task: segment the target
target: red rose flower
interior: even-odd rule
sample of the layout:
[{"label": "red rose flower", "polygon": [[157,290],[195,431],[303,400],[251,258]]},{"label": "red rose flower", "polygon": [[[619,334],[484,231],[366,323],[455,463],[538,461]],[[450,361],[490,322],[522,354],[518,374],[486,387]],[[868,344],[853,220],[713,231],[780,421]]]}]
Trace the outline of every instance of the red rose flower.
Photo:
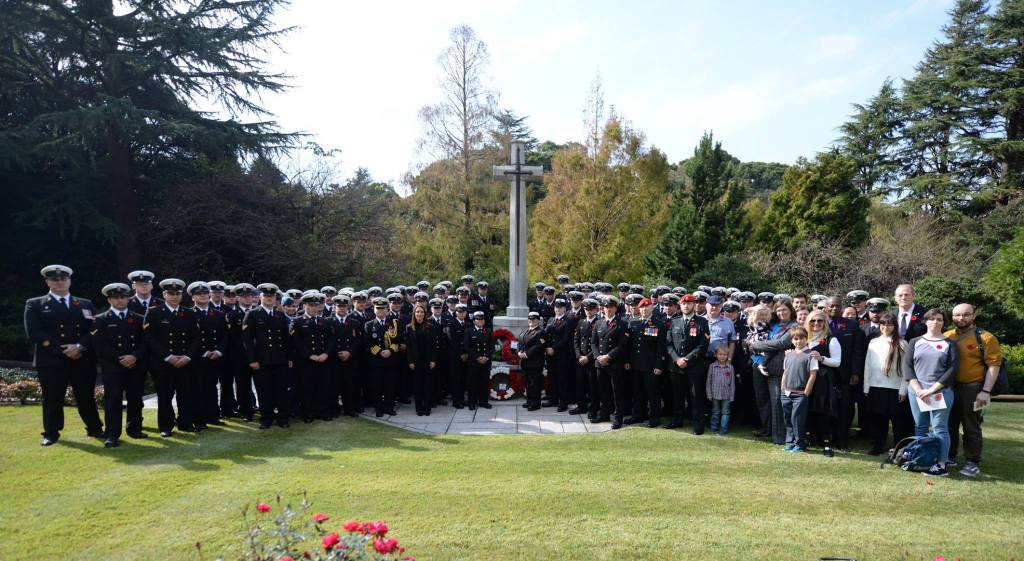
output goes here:
[{"label": "red rose flower", "polygon": [[329,551],[337,545],[340,541],[340,537],[338,533],[333,532],[324,536],[322,540],[322,544],[325,551]]},{"label": "red rose flower", "polygon": [[256,508],[259,512],[264,513],[269,512],[271,509],[270,505],[269,505],[265,503],[258,503]]},{"label": "red rose flower", "polygon": [[312,557],[311,553],[308,551],[304,551],[303,554],[303,558],[307,559],[311,559]]},{"label": "red rose flower", "polygon": [[392,538],[386,539],[378,538],[373,541],[374,548],[378,553],[387,554],[394,552],[398,548],[398,543],[396,539]]},{"label": "red rose flower", "polygon": [[349,520],[344,523],[342,527],[345,531],[352,532],[358,532],[362,529],[362,524],[358,522],[353,520]]},{"label": "red rose flower", "polygon": [[389,529],[387,525],[384,521],[378,521],[369,523],[368,533],[374,534],[383,537],[388,533]]},{"label": "red rose flower", "polygon": [[327,522],[330,518],[328,514],[324,513],[318,513],[313,515],[312,520],[317,523]]}]

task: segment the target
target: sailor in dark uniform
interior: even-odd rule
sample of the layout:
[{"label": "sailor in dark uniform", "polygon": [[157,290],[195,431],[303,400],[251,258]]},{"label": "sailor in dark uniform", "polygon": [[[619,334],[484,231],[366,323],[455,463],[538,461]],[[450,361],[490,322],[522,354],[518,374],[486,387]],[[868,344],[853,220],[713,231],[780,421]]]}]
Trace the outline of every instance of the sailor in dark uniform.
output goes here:
[{"label": "sailor in dark uniform", "polygon": [[103,432],[94,398],[96,374],[95,367],[95,356],[89,344],[94,309],[91,301],[69,295],[72,270],[64,265],[49,265],[40,271],[49,289],[49,294],[27,300],[24,315],[24,326],[29,339],[34,345],[34,359],[43,395],[43,433],[42,446],[49,446],[57,441],[64,426],[63,403],[68,384],[72,386],[80,416],[85,424],[88,436],[103,438]]},{"label": "sailor in dark uniform", "polygon": [[482,311],[477,311],[472,314],[473,325],[466,328],[464,339],[465,350],[468,355],[467,368],[468,403],[471,410],[477,407],[492,408],[489,402],[491,357],[493,346],[491,338],[491,330],[485,326],[486,316]]},{"label": "sailor in dark uniform", "polygon": [[374,318],[364,323],[364,337],[363,346],[369,358],[371,394],[376,416],[382,418],[384,414],[395,415],[395,388],[397,372],[400,364],[396,356],[399,351],[400,329],[397,318],[388,316],[388,301],[382,297],[377,297],[373,301]]},{"label": "sailor in dark uniform", "polygon": [[530,412],[541,408],[541,394],[544,382],[543,372],[544,356],[546,345],[545,334],[541,326],[541,315],[537,312],[528,312],[528,327],[519,335],[518,350],[518,355],[521,361],[520,365],[525,375],[526,389],[526,401],[524,405]]},{"label": "sailor in dark uniform", "polygon": [[[195,358],[199,355],[199,328],[196,313],[181,306],[182,292],[186,287],[184,280],[169,278],[160,282],[165,303],[161,306],[150,308],[146,313],[143,326],[149,352],[150,366],[158,394],[158,428],[162,436],[170,437],[176,424],[181,431],[195,432],[196,411],[195,392],[191,385],[192,381],[191,372]],[[176,398],[178,408],[176,421],[172,401]]]},{"label": "sailor in dark uniform", "polygon": [[[323,317],[324,294],[314,290],[308,290],[300,298],[304,313],[290,323],[290,335],[292,346],[295,351],[295,372],[298,378],[298,386],[302,419],[306,424],[311,423],[315,419],[330,420],[331,401],[330,370],[329,360],[335,353],[335,342],[330,322]],[[336,395],[333,403],[337,403]]]},{"label": "sailor in dark uniform", "polygon": [[210,292],[209,308],[222,313],[226,313],[225,300],[225,294],[227,286],[223,281],[215,280],[206,282]]},{"label": "sailor in dark uniform", "polygon": [[230,372],[225,356],[226,350],[227,324],[224,313],[212,306],[212,290],[206,282],[196,281],[187,286],[187,291],[192,299],[199,327],[200,348],[192,372],[193,381],[191,385],[195,393],[193,398],[197,406],[194,422],[197,429],[202,430],[209,425],[224,425],[220,418],[220,406],[218,402],[218,385],[226,372]]},{"label": "sailor in dark uniform", "polygon": [[631,407],[626,398],[625,385],[625,364],[628,359],[630,341],[628,327],[625,317],[618,314],[619,300],[610,295],[603,298],[604,316],[594,324],[592,335],[592,356],[595,361],[601,402],[601,409],[598,422],[612,421],[612,429],[622,428],[625,412]]},{"label": "sailor in dark uniform", "polygon": [[221,381],[221,416],[228,418],[237,415],[247,422],[252,422],[257,398],[253,391],[252,373],[243,343],[243,322],[246,314],[254,307],[253,303],[258,291],[250,283],[237,283],[234,287],[237,300],[235,307],[227,312],[226,319],[227,330],[226,341],[226,357],[228,361],[227,375]]},{"label": "sailor in dark uniform", "polygon": [[628,375],[632,382],[633,396],[632,416],[623,421],[627,424],[635,424],[646,420],[652,429],[660,424],[661,406],[660,378],[665,372],[665,327],[662,321],[651,316],[653,301],[643,297],[637,304],[638,314],[629,322],[630,342],[629,358],[627,363]]},{"label": "sailor in dark uniform", "polygon": [[256,287],[260,294],[260,305],[247,313],[243,321],[243,342],[258,395],[260,408],[260,429],[269,429],[276,419],[278,426],[286,429],[289,425],[289,408],[287,400],[288,375],[290,365],[288,339],[289,321],[283,312],[275,308],[279,289],[274,283],[262,283]]},{"label": "sailor in dark uniform", "polygon": [[485,314],[485,324],[489,329],[493,329],[493,320],[496,310],[496,306],[492,298],[488,294],[489,284],[485,281],[481,281],[476,282],[477,292],[475,299],[477,303],[474,311],[483,311]]},{"label": "sailor in dark uniform", "polygon": [[450,352],[449,365],[449,390],[452,396],[452,406],[457,409],[461,409],[465,406],[466,380],[469,356],[465,348],[465,331],[471,327],[468,322],[468,305],[459,302],[455,307],[455,316],[447,325],[448,348]]},{"label": "sailor in dark uniform", "polygon": [[126,431],[130,438],[140,439],[148,436],[142,432],[143,391],[145,380],[145,345],[143,337],[143,316],[127,309],[131,288],[123,283],[112,283],[105,286],[101,291],[108,301],[110,309],[95,316],[91,338],[100,366],[104,388],[105,430],[105,447],[110,448],[118,446],[121,434],[122,414],[122,399],[128,403]]},{"label": "sailor in dark uniform", "polygon": [[596,312],[600,305],[596,300],[589,298],[582,299],[581,308],[584,313],[582,317],[578,319],[574,335],[574,344],[576,387],[576,407],[570,410],[569,414],[587,414],[590,421],[596,421],[599,415],[600,405],[600,399],[592,355],[592,332],[593,324],[596,320]]}]

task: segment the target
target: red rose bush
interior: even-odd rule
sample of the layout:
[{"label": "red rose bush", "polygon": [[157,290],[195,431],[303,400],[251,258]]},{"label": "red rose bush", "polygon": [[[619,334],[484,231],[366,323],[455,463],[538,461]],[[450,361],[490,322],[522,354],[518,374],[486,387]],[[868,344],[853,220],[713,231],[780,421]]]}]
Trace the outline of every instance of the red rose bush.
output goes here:
[{"label": "red rose bush", "polygon": [[[309,501],[304,498],[298,508],[283,503],[278,496],[273,507],[270,503],[257,500],[254,513],[250,505],[241,510],[244,521],[244,547],[238,561],[414,561],[413,557],[405,554],[405,548],[393,537],[388,536],[390,529],[384,521],[363,521],[349,520],[340,524],[331,524],[332,517],[326,512],[311,513]],[[201,544],[195,543],[201,557]]]}]

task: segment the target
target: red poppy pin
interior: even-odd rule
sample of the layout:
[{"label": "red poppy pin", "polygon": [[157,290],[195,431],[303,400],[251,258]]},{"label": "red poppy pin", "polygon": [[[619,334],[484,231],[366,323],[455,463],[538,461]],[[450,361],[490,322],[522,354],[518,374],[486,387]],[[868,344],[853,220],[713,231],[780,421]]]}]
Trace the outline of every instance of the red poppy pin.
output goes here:
[{"label": "red poppy pin", "polygon": [[825,339],[819,339],[818,344],[820,345],[824,345],[825,343]]},{"label": "red poppy pin", "polygon": [[128,324],[132,324],[134,323],[134,319],[132,317],[128,317],[126,321]]},{"label": "red poppy pin", "polygon": [[691,327],[695,326],[695,322],[691,320],[689,323],[690,328]]},{"label": "red poppy pin", "polygon": [[911,315],[910,319],[912,320],[910,321],[917,321],[918,319],[919,318],[915,315]]},{"label": "red poppy pin", "polygon": [[942,350],[944,347],[944,345],[940,344],[938,344],[934,347],[938,350]]},{"label": "red poppy pin", "polygon": [[178,317],[185,317],[185,315],[186,315],[184,311],[179,311],[178,315],[180,316]]},{"label": "red poppy pin", "polygon": [[973,344],[968,344],[967,347],[968,350],[973,350],[975,347],[975,345]]},{"label": "red poppy pin", "polygon": [[74,298],[72,298],[71,301],[72,306],[76,307],[80,307],[81,306],[80,301]]},{"label": "red poppy pin", "polygon": [[213,317],[215,314],[216,313],[212,310],[208,311],[208,317]]}]

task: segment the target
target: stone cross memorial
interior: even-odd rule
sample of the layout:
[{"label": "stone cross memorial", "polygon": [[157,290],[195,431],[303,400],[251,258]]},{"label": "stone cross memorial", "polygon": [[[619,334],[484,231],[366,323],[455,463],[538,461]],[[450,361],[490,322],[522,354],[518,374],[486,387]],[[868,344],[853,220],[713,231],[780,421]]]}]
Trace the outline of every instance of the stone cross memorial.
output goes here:
[{"label": "stone cross memorial", "polygon": [[526,304],[527,272],[526,252],[527,232],[525,187],[527,182],[540,182],[543,178],[543,168],[539,166],[524,166],[524,145],[514,141],[510,146],[510,165],[493,166],[493,175],[497,178],[509,179],[510,188],[510,200],[509,277],[509,305],[505,316],[495,317],[495,326],[508,328],[518,335],[518,329],[525,328],[528,309]]}]

